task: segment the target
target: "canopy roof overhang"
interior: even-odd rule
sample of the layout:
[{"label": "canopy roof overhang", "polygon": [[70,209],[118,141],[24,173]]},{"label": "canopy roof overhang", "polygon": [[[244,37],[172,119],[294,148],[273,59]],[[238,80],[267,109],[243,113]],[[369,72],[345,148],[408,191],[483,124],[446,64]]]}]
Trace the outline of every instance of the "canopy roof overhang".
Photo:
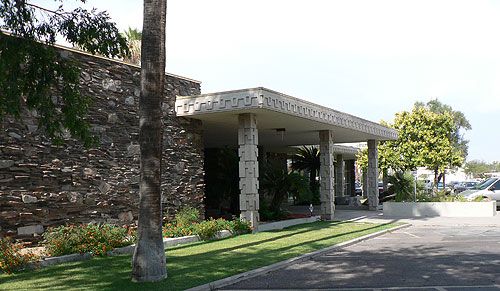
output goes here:
[{"label": "canopy roof overhang", "polygon": [[205,147],[237,147],[238,119],[238,114],[251,113],[256,114],[259,139],[259,145],[276,148],[305,145],[319,145],[319,131],[326,130],[333,130],[334,143],[346,143],[365,142],[369,140],[396,140],[399,132],[391,128],[348,114],[267,89],[261,87],[246,89],[190,96],[177,96],[175,107],[177,116],[194,118],[202,121],[204,131],[203,135]]}]

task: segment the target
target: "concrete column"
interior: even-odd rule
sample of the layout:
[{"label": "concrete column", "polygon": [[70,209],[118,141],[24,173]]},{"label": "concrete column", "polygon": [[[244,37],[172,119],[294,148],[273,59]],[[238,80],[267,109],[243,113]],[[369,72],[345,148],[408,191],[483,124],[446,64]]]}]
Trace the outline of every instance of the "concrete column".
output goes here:
[{"label": "concrete column", "polygon": [[251,225],[257,230],[259,221],[259,196],[258,192],[259,186],[258,176],[259,178],[258,165],[258,137],[257,122],[255,114],[248,113],[239,115],[238,142],[239,163],[240,209],[241,213],[240,216],[242,220],[251,221]]},{"label": "concrete column", "polygon": [[333,132],[329,130],[319,131],[320,143],[320,189],[321,211],[321,215],[323,219],[330,220],[334,218],[335,205],[334,204],[334,194],[335,194],[333,182],[334,169],[333,160]]},{"label": "concrete column", "polygon": [[368,140],[367,145],[368,143],[368,159],[367,182],[367,190],[368,194],[367,194],[369,202],[369,210],[377,210],[379,202],[378,181],[378,151],[377,146],[378,142],[375,140]]},{"label": "concrete column", "polygon": [[347,160],[345,161],[346,167],[346,184],[348,185],[348,189],[347,194],[351,196],[352,197],[356,196],[355,189],[355,175],[356,177],[355,168],[355,160]]},{"label": "concrete column", "polygon": [[345,188],[344,179],[344,162],[343,157],[340,153],[336,155],[335,176],[335,196],[338,197],[343,197],[345,194],[344,186]]}]

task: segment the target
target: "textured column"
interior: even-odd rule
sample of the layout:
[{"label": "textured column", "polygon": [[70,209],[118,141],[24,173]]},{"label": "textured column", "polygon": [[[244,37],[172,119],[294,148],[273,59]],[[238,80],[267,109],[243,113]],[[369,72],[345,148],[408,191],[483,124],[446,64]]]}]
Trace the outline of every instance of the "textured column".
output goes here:
[{"label": "textured column", "polygon": [[377,140],[368,140],[368,159],[367,182],[367,190],[368,194],[367,194],[369,202],[369,210],[377,210],[379,202],[378,179],[378,157]]},{"label": "textured column", "polygon": [[337,197],[341,197],[345,196],[345,192],[344,187],[345,189],[344,180],[344,162],[343,157],[340,153],[336,155],[335,176],[335,196]]},{"label": "textured column", "polygon": [[356,174],[355,169],[355,160],[347,160],[345,161],[346,167],[346,183],[348,186],[348,191],[347,195],[348,195],[352,197],[356,196],[355,189],[355,178]]},{"label": "textured column", "polygon": [[320,190],[321,210],[321,214],[322,218],[328,220],[332,220],[334,216],[335,205],[334,204],[334,194],[335,194],[333,182],[334,167],[333,162],[333,135],[332,131],[327,130],[319,132],[320,142]]},{"label": "textured column", "polygon": [[259,219],[259,196],[258,191],[259,187],[259,183],[258,179],[259,175],[258,170],[258,138],[257,123],[255,114],[239,114],[238,143],[239,147],[238,151],[239,155],[239,163],[240,209],[241,213],[240,216],[242,220],[251,221],[251,224],[257,231]]}]

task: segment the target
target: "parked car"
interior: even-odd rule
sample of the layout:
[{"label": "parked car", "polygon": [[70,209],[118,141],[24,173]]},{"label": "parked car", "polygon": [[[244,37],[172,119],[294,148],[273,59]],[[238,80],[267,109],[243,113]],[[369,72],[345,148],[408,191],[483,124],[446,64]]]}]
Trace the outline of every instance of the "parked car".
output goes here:
[{"label": "parked car", "polygon": [[473,189],[469,189],[457,194],[464,197],[468,200],[473,200],[479,196],[487,197],[498,202],[500,201],[500,177],[492,177],[476,185]]},{"label": "parked car", "polygon": [[456,194],[469,189],[472,189],[479,184],[478,182],[474,181],[467,181],[463,182],[460,182],[453,187],[453,192]]},{"label": "parked car", "polygon": [[449,193],[454,193],[454,189],[455,185],[459,184],[461,182],[455,181],[453,181],[446,184],[446,192]]},{"label": "parked car", "polygon": [[379,194],[383,192],[383,182],[379,182],[378,184],[378,188]]},{"label": "parked car", "polygon": [[[432,190],[434,186],[434,182],[429,182],[425,187],[425,188],[428,192],[432,191]],[[444,186],[443,182],[438,182],[438,186],[437,190],[439,191],[443,191],[445,187]]]},{"label": "parked car", "polygon": [[355,192],[356,196],[362,196],[362,190],[361,186],[357,183],[355,183]]}]

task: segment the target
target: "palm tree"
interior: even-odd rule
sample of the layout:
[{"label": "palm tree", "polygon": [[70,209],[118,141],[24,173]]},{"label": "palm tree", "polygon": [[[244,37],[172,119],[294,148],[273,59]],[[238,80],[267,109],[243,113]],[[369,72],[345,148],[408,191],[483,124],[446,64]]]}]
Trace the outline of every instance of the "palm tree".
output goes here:
[{"label": "palm tree", "polygon": [[122,35],[126,38],[127,42],[127,45],[130,51],[130,55],[126,56],[124,59],[124,61],[131,63],[140,65],[141,59],[141,48],[142,36],[142,32],[135,28],[133,29],[129,27]]},{"label": "palm tree", "polygon": [[318,148],[313,146],[303,146],[298,149],[296,154],[292,157],[292,168],[299,171],[304,170],[309,171],[309,181],[311,190],[312,192],[316,183],[316,177],[318,176],[320,168],[320,152]]},{"label": "palm tree", "polygon": [[290,172],[285,168],[275,163],[271,162],[263,166],[262,176],[259,178],[260,188],[265,191],[271,197],[270,210],[274,212],[279,212],[281,205],[288,196],[289,193],[297,195],[297,193],[302,192],[302,193],[309,192],[308,182],[307,178],[297,173]]},{"label": "palm tree", "polygon": [[165,251],[163,246],[162,229],[161,187],[162,133],[162,116],[161,105],[164,94],[165,60],[165,35],[166,13],[166,0],[144,0],[143,36],[141,78],[141,92],[139,100],[139,140],[141,157],[140,162],[140,191],[138,228],[136,246],[132,260],[132,281],[157,281],[167,278]]}]

